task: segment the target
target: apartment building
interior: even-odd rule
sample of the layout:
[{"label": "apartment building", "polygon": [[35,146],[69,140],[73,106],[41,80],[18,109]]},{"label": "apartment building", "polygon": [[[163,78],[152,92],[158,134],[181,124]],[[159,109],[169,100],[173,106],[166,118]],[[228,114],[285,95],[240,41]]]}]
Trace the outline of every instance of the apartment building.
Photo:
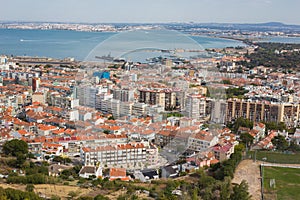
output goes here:
[{"label": "apartment building", "polygon": [[154,158],[156,157],[152,155],[156,153],[151,150],[151,158],[150,163],[147,159],[147,150],[150,146],[149,144],[132,142],[134,143],[110,145],[94,147],[95,148],[87,147],[83,147],[80,151],[82,160],[84,165],[94,165],[99,164],[103,166],[114,167],[124,167],[128,168],[141,169],[146,165],[152,163]]},{"label": "apartment building", "polygon": [[96,107],[96,95],[98,94],[99,90],[100,89],[94,86],[88,85],[84,85],[82,86],[78,86],[76,89],[77,98],[79,99],[79,104],[83,106],[86,106],[94,108]]},{"label": "apartment building", "polygon": [[137,116],[144,116],[146,113],[147,104],[143,103],[134,103],[132,106],[132,115]]},{"label": "apartment building", "polygon": [[46,101],[47,101],[48,105],[52,106],[56,106],[62,108],[70,109],[74,109],[75,107],[79,106],[79,99],[77,99],[60,94],[57,92],[51,92],[53,93],[48,93]]},{"label": "apartment building", "polygon": [[114,99],[119,100],[122,102],[124,102],[133,101],[134,99],[134,91],[128,88],[121,88],[123,89],[118,88],[114,88],[110,91],[112,91],[113,97]]},{"label": "apartment building", "polygon": [[213,134],[208,132],[202,131],[201,131],[197,133],[192,135],[188,138],[188,147],[190,150],[197,151],[201,151],[213,146],[217,144],[218,142],[218,137],[213,135]]},{"label": "apartment building", "polygon": [[219,124],[225,123],[226,119],[226,101],[224,100],[217,100],[213,99],[209,101],[208,105],[210,105],[209,110],[206,106],[207,109],[206,111],[210,116],[210,121],[216,123],[221,123]]},{"label": "apartment building", "polygon": [[133,102],[122,102],[120,105],[120,116],[130,116],[132,113]]},{"label": "apartment building", "polygon": [[299,124],[299,117],[300,105],[297,103],[284,103],[264,101],[250,101],[242,99],[228,99],[227,102],[226,117],[226,121],[231,121],[236,119],[240,117],[248,119],[255,122],[265,121],[276,122],[276,123],[283,122],[289,126],[294,126]]},{"label": "apartment building", "polygon": [[141,103],[145,103],[151,105],[158,105],[162,107],[166,110],[172,110],[176,108],[176,93],[170,89],[148,89],[144,88],[138,90],[139,94],[139,96],[138,101]]},{"label": "apartment building", "polygon": [[191,94],[188,94],[186,97],[185,107],[184,111],[184,115],[189,118],[200,119],[206,117],[206,99],[202,95],[195,93]]}]

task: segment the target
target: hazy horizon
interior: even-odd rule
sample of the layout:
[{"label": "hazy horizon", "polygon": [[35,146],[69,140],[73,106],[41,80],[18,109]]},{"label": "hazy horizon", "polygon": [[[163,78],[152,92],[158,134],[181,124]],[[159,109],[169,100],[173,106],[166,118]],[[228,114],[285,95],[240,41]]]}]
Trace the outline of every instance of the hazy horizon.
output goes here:
[{"label": "hazy horizon", "polygon": [[291,24],[278,21],[274,21],[258,22],[214,22],[202,22],[186,21],[178,22],[180,21],[166,22],[96,22],[74,21],[34,21],[14,20],[0,20],[0,23],[60,23],[65,24],[63,23],[70,24],[173,24],[171,23],[177,24],[175,23],[181,24],[179,23],[188,24],[262,24],[275,23],[279,23],[285,25],[299,25],[300,27],[300,24]]},{"label": "hazy horizon", "polygon": [[300,25],[300,12],[297,11],[300,6],[300,1],[296,0],[280,1],[282,0],[254,0],[250,1],[246,0],[188,0],[184,1],[178,0],[146,0],[142,1],[138,0],[105,0],[88,0],[84,1],[76,0],[55,0],[49,1],[25,0],[12,0],[3,2],[3,6],[0,15],[0,21],[27,22],[50,22],[73,23],[177,23],[186,23],[190,22],[199,23],[245,23],[250,24],[255,23],[278,22],[294,25]]}]

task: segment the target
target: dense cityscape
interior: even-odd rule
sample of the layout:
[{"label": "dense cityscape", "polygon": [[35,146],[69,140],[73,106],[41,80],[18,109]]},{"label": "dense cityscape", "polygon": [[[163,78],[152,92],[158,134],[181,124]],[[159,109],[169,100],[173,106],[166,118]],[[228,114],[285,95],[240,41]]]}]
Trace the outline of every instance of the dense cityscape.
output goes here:
[{"label": "dense cityscape", "polygon": [[[251,24],[225,23],[118,23],[4,22],[0,24],[0,30],[48,30],[91,32],[112,32],[120,34],[102,42],[83,60],[67,57],[63,59],[44,56],[4,54],[0,51],[0,191],[0,199],[67,199],[90,200],[164,199],[221,200],[298,199],[300,156],[300,43],[272,42],[265,38],[296,39],[300,36],[300,26],[275,22]],[[243,45],[220,48],[204,48],[189,37],[196,35],[240,41]],[[157,41],[151,41],[151,35],[158,36]],[[22,37],[19,42],[26,42]]]}]

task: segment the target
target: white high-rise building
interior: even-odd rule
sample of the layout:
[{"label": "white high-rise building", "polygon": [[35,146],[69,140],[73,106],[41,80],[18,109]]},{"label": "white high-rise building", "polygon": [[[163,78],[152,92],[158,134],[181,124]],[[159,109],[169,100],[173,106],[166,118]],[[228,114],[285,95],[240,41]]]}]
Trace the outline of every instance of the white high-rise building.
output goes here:
[{"label": "white high-rise building", "polygon": [[[103,93],[101,93],[96,95],[96,109],[100,110],[104,112],[108,112],[109,108],[109,106],[110,102],[113,97],[113,94]],[[110,108],[111,110],[111,105]]]},{"label": "white high-rise building", "polygon": [[122,102],[120,105],[120,116],[131,116],[132,114],[132,108],[134,103],[132,102]]},{"label": "white high-rise building", "polygon": [[132,107],[132,114],[136,116],[144,116],[146,114],[146,110],[147,104],[143,103],[134,103]]},{"label": "white high-rise building", "polygon": [[219,123],[221,124],[225,123],[226,117],[226,101],[224,100],[211,100],[211,111],[210,115],[211,115],[210,121],[215,123]]},{"label": "white high-rise building", "polygon": [[195,94],[188,94],[186,97],[185,108],[184,115],[187,117],[196,119],[200,119],[205,117],[206,115],[206,99],[202,95],[193,93]]},{"label": "white high-rise building", "polygon": [[94,108],[96,107],[96,94],[98,94],[99,88],[94,86],[80,86],[76,88],[77,90],[77,97],[79,100],[79,104],[83,106],[86,106]]},{"label": "white high-rise building", "polygon": [[110,112],[114,117],[115,118],[121,117],[120,116],[120,100],[112,99],[111,98],[110,104],[111,108],[111,112]]}]

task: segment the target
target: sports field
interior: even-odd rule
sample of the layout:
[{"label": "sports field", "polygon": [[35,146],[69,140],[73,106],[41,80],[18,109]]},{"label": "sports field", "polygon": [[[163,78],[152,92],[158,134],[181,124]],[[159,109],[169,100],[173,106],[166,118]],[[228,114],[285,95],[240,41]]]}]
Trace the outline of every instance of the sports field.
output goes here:
[{"label": "sports field", "polygon": [[264,199],[267,200],[271,199],[273,200],[277,199],[278,200],[299,200],[300,198],[300,169],[298,168],[275,167],[266,167],[266,165],[263,169],[264,195]]},{"label": "sports field", "polygon": [[257,158],[255,159],[258,160],[273,163],[292,164],[300,164],[300,153],[295,153],[291,154],[279,152],[265,151],[257,151],[255,154],[255,151],[249,151],[247,154],[247,158],[255,160],[253,159]]}]

